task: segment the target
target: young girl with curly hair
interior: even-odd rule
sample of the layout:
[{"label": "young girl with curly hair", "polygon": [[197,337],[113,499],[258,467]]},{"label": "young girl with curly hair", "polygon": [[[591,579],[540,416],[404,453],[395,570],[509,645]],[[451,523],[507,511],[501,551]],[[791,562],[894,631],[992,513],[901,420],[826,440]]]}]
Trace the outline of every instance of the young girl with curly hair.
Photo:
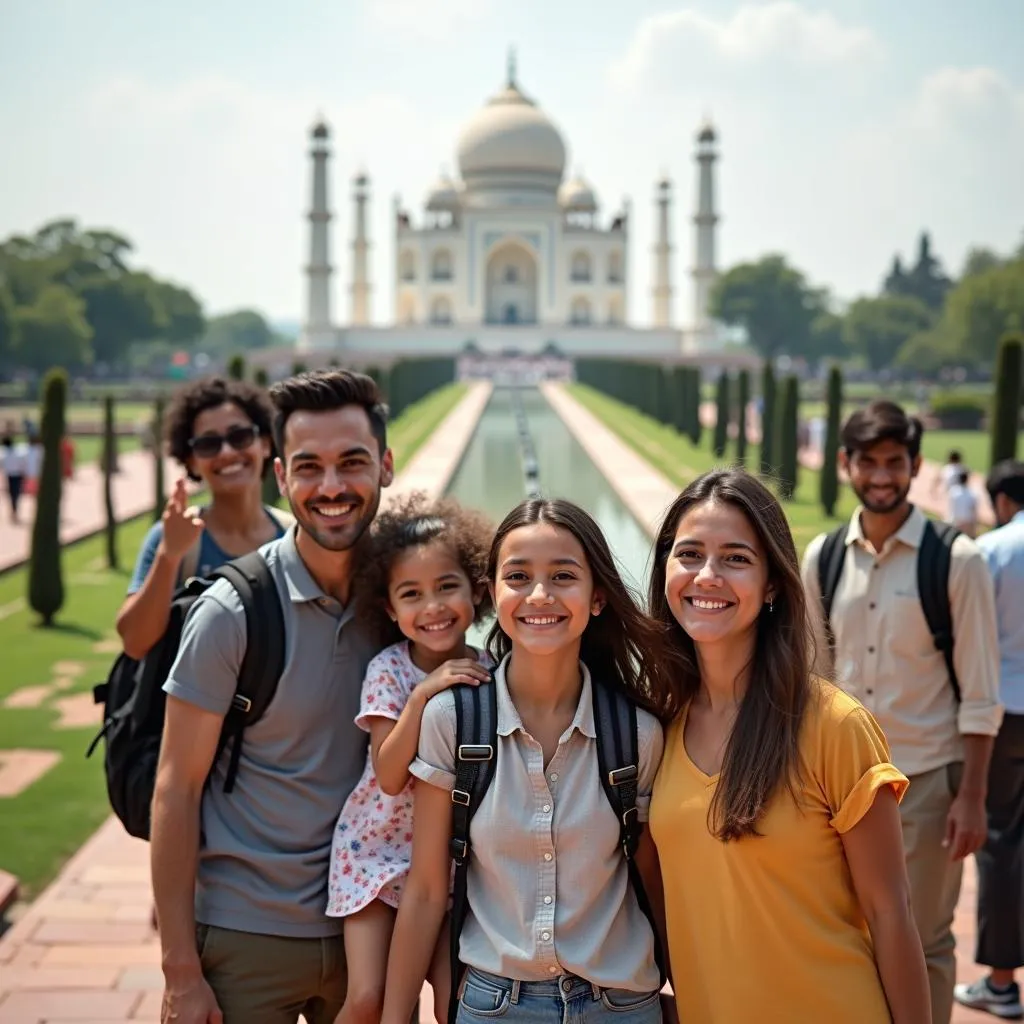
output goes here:
[{"label": "young girl with curly hair", "polygon": [[[327,915],[345,917],[344,938],[348,971],[347,999],[337,1020],[343,1024],[379,1024],[386,969],[396,910],[411,860],[413,788],[409,767],[415,758],[422,714],[429,698],[455,684],[487,681],[492,661],[465,641],[468,628],[488,615],[492,605],[484,581],[493,529],[482,516],[446,498],[429,504],[419,493],[376,517],[359,591],[368,615],[379,618],[396,640],[371,661],[364,682],[357,724],[371,735],[365,772],[341,811],[332,846]],[[430,977],[440,1019],[448,1002],[449,969],[444,935],[436,945]]]}]

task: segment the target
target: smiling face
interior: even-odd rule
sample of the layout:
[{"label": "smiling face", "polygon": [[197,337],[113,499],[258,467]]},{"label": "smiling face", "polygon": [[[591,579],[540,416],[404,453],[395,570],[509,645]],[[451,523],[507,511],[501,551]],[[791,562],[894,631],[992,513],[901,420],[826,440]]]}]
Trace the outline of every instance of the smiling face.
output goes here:
[{"label": "smiling face", "polygon": [[512,529],[500,544],[492,590],[498,623],[513,645],[538,655],[554,653],[579,642],[591,616],[599,614],[604,603],[603,597],[595,588],[592,574],[581,544],[569,531],[546,523],[537,523]]},{"label": "smiling face", "polygon": [[391,567],[388,591],[388,611],[402,633],[416,645],[436,654],[447,656],[453,652],[461,653],[467,631],[472,624],[480,597],[457,559],[444,541],[440,539],[405,550],[395,560]]},{"label": "smiling face", "polygon": [[863,451],[840,452],[840,467],[847,473],[852,488],[865,509],[876,514],[886,514],[895,512],[903,507],[907,500],[913,478],[917,475],[921,462],[920,456],[912,458],[905,445],[893,440],[883,440]]},{"label": "smiling face", "polygon": [[371,523],[379,506],[382,487],[390,485],[393,475],[393,458],[389,448],[381,455],[379,443],[373,435],[366,411],[360,405],[349,405],[330,411],[296,411],[289,416],[284,432],[282,456],[275,466],[280,486],[301,529],[321,547],[333,551],[346,551],[353,547]]},{"label": "smiling face", "polygon": [[769,581],[767,558],[756,532],[744,513],[730,503],[711,500],[692,507],[680,518],[666,563],[665,596],[673,616],[697,647],[723,643],[734,644],[743,638],[753,638],[758,619],[773,594]]},{"label": "smiling face", "polygon": [[[252,421],[240,407],[231,401],[199,412],[193,423],[191,442],[192,452],[187,465],[188,470],[206,484],[215,499],[219,494],[234,493],[253,487],[259,487],[264,465],[271,452],[270,438],[259,436]],[[207,455],[206,450],[213,447],[219,438],[220,443],[216,454]]]}]

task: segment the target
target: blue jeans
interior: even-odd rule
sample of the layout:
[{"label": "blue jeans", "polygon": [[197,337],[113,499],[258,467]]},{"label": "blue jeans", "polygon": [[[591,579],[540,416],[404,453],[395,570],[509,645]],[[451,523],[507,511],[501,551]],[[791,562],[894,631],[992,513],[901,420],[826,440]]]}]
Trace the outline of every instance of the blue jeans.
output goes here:
[{"label": "blue jeans", "polygon": [[551,981],[524,982],[503,978],[470,967],[463,983],[456,1024],[477,1024],[481,1021],[499,1019],[520,1024],[645,1024],[662,1024],[662,1014],[658,991],[641,993],[620,989],[602,988],[573,975],[564,975]]}]

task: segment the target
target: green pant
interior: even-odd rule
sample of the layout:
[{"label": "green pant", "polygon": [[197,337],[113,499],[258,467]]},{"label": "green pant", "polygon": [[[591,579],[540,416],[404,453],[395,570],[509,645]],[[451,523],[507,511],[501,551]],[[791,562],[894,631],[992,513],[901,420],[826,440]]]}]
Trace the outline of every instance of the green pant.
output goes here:
[{"label": "green pant", "polygon": [[289,938],[248,933],[204,925],[197,925],[197,944],[204,976],[214,993],[226,1024],[297,1024],[301,1014],[309,1024],[332,1024],[346,999],[347,976],[343,940],[340,935],[327,938]]}]

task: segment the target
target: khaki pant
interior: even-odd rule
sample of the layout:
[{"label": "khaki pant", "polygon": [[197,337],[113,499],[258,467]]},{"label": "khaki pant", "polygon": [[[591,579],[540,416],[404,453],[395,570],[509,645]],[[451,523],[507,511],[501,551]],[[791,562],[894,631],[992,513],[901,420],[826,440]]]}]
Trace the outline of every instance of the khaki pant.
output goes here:
[{"label": "khaki pant", "polygon": [[931,997],[933,1024],[950,1024],[956,975],[955,942],[952,927],[961,884],[962,862],[951,862],[948,848],[942,847],[948,814],[962,777],[962,763],[958,762],[910,777],[910,784],[901,806],[903,837],[913,910],[925,953]]},{"label": "khaki pant", "polygon": [[197,944],[204,976],[213,991],[223,1015],[224,1024],[297,1024],[301,1014],[309,1024],[333,1024],[345,998],[347,979],[343,940],[341,936],[319,939],[275,937],[230,930],[213,926],[197,925]]}]

